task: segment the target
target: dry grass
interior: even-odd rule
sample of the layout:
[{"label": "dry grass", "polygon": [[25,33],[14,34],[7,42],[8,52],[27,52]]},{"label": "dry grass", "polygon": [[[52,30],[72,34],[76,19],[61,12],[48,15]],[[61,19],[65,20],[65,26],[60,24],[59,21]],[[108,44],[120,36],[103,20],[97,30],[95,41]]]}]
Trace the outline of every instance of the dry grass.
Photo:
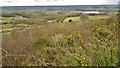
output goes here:
[{"label": "dry grass", "polygon": [[[64,66],[107,66],[116,66],[117,62],[117,38],[116,34],[114,34],[116,28],[115,27],[111,29],[110,27],[113,23],[117,24],[114,22],[113,22],[107,25],[105,24],[101,24],[97,25],[93,23],[91,22],[93,21],[83,21],[83,23],[59,23],[47,23],[38,25],[34,25],[29,28],[25,29],[22,31],[17,30],[13,31],[10,35],[3,35],[3,65],[11,66],[24,66],[22,65],[29,66],[35,66],[42,65],[46,66],[48,65],[59,66],[57,65]],[[111,32],[105,37],[103,37],[106,32]],[[100,30],[98,29],[107,29],[105,30]]]}]

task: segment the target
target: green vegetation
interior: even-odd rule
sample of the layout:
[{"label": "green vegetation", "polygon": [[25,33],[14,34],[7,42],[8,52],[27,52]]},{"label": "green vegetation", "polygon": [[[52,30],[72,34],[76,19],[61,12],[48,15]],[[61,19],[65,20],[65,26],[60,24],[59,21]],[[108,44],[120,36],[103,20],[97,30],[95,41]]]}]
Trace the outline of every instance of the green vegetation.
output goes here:
[{"label": "green vegetation", "polygon": [[99,19],[97,20],[102,19],[106,19],[111,16],[107,15],[97,15],[95,16],[88,16],[90,20],[91,19]]},{"label": "green vegetation", "polygon": [[56,66],[116,66],[118,61],[117,58],[118,41],[117,34],[118,25],[117,16],[116,14],[96,15],[89,15],[81,14],[72,16],[72,14],[62,13],[57,14],[57,12],[53,17],[52,14],[48,15],[41,14],[41,16],[38,12],[37,14],[33,12],[31,16],[31,12],[27,12],[26,14],[24,10],[24,13],[15,13],[10,14],[8,13],[4,13],[2,21],[0,28],[2,27],[3,37],[3,57],[2,61],[3,65],[8,66],[40,66],[47,66],[51,65]]}]

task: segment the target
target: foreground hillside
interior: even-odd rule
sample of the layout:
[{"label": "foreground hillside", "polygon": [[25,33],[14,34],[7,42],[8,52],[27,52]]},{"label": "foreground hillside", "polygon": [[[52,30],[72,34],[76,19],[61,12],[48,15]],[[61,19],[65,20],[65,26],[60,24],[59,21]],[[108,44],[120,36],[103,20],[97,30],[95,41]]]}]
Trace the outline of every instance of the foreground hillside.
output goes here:
[{"label": "foreground hillside", "polygon": [[117,58],[118,40],[117,35],[118,23],[117,18],[117,14],[115,13],[108,13],[104,15],[96,15],[78,14],[76,15],[68,13],[57,13],[45,15],[43,14],[35,13],[29,12],[31,13],[13,13],[12,15],[16,15],[15,16],[11,16],[11,14],[12,13],[5,13],[1,25],[3,30],[0,32],[3,32],[3,46],[2,44],[3,50],[3,65],[8,66],[24,66],[22,65],[29,66],[46,66],[50,65],[57,66],[116,66],[118,61]]}]

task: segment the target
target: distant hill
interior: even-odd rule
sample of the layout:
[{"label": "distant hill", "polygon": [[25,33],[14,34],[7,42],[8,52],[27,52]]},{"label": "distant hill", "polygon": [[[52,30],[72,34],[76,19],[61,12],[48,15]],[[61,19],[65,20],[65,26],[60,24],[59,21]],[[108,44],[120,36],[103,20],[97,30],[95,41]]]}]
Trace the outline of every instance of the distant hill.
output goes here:
[{"label": "distant hill", "polygon": [[61,10],[65,10],[74,11],[72,10],[79,11],[85,11],[90,10],[88,11],[92,10],[90,11],[97,11],[95,10],[100,11],[117,11],[118,7],[117,5],[68,5],[66,6],[3,6],[2,8],[3,12],[5,10],[35,10],[44,9],[50,11],[56,11]]}]

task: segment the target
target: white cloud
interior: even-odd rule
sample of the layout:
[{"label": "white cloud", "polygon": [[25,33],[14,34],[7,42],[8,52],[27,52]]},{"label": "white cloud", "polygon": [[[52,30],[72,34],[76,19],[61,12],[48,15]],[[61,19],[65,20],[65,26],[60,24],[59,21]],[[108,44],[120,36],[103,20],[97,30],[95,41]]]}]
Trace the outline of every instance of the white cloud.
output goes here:
[{"label": "white cloud", "polygon": [[[111,3],[110,0],[109,1],[107,0],[2,0],[2,2],[0,2],[1,4],[0,5],[3,6],[29,6],[32,5],[30,6],[37,5],[96,5],[103,4],[107,4]],[[112,2],[114,2],[113,0]],[[116,2],[116,1],[115,0],[115,2]]]}]

